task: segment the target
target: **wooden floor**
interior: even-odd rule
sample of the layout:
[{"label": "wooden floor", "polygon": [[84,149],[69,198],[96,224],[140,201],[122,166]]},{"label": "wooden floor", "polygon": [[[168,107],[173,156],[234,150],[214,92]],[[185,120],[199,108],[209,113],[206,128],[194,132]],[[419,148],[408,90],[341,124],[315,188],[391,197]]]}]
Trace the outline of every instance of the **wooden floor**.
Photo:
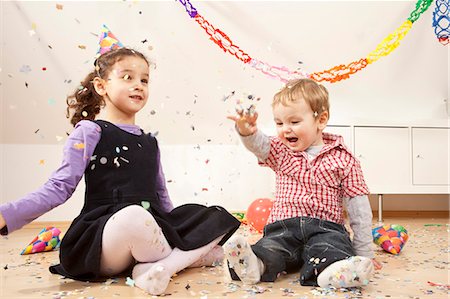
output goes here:
[{"label": "wooden floor", "polygon": [[[450,298],[449,279],[449,256],[450,252],[449,241],[449,227],[447,218],[391,218],[385,219],[384,224],[401,224],[407,229],[410,238],[400,254],[395,256],[385,252],[380,249],[375,253],[383,265],[383,269],[377,272],[368,287],[361,289],[328,290],[317,288],[299,286],[297,274],[282,275],[275,283],[261,283],[251,287],[231,281],[223,266],[210,267],[184,270],[173,278],[165,295],[174,298],[279,298],[284,297],[303,298],[376,298]],[[21,256],[21,251],[43,227],[38,224],[33,224],[1,239],[0,244],[1,256],[1,285],[0,298],[109,298],[152,298],[141,290],[126,283],[126,278],[118,278],[102,283],[87,283],[75,281],[50,274],[48,266],[58,262],[58,251]],[[253,242],[260,236],[249,231],[248,227],[244,226],[239,230]],[[63,232],[67,229],[67,224],[59,227]]]}]

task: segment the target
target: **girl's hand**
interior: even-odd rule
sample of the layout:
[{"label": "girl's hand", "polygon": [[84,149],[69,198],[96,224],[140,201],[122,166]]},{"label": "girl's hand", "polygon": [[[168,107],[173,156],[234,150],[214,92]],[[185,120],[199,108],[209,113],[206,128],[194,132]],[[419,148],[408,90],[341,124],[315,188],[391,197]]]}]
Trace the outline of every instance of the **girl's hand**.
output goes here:
[{"label": "girl's hand", "polygon": [[256,122],[258,116],[257,112],[253,109],[250,109],[246,111],[242,110],[237,111],[238,115],[228,116],[227,118],[231,120],[235,121],[236,128],[238,129],[240,135],[244,136],[248,136],[253,134],[257,131],[257,127]]},{"label": "girl's hand", "polygon": [[0,229],[2,229],[5,225],[6,227],[6,222],[2,214],[0,212]]},{"label": "girl's hand", "polygon": [[375,270],[379,270],[382,269],[382,264],[379,262],[374,258],[373,257],[372,262],[374,266]]}]

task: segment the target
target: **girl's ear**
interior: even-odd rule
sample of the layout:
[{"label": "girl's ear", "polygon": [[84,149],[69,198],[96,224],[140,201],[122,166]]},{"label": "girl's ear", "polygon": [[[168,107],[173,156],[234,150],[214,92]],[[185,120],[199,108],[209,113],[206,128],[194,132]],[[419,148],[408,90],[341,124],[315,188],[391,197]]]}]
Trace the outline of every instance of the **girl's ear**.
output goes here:
[{"label": "girl's ear", "polygon": [[328,111],[325,111],[321,113],[318,119],[319,123],[319,128],[320,130],[324,130],[327,124],[329,117]]},{"label": "girl's ear", "polygon": [[101,96],[107,95],[106,94],[106,84],[105,80],[98,77],[95,77],[93,80],[93,85],[96,92]]}]

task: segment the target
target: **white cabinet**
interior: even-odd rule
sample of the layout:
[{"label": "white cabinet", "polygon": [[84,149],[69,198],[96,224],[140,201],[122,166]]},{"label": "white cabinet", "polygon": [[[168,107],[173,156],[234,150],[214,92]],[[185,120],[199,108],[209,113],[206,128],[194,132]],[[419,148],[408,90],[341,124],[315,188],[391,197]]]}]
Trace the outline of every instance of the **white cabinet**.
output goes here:
[{"label": "white cabinet", "polygon": [[428,128],[412,127],[412,151],[413,175],[412,180],[414,185],[449,185],[449,151],[450,129],[446,128]]},{"label": "white cabinet", "polygon": [[366,182],[372,194],[378,194],[378,221],[382,223],[382,210],[383,194],[450,194],[450,128],[446,126],[412,126],[408,125],[402,126],[354,125],[342,125],[334,124],[326,128],[325,132],[335,133],[343,136],[346,143],[360,162]]},{"label": "white cabinet", "polygon": [[343,136],[346,144],[360,162],[366,182],[372,194],[450,194],[450,128],[446,126],[400,126],[340,124],[328,125],[325,131]]},{"label": "white cabinet", "polygon": [[409,128],[405,127],[378,127],[354,126],[354,154],[359,160],[368,186],[371,193],[391,194],[398,193],[409,193],[411,186],[411,167],[409,133]]}]

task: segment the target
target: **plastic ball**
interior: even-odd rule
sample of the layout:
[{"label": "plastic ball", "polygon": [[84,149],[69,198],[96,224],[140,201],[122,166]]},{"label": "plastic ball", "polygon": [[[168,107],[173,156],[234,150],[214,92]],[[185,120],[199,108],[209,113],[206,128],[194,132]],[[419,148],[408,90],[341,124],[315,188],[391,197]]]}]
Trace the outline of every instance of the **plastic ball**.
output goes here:
[{"label": "plastic ball", "polygon": [[265,225],[266,225],[267,221],[272,209],[273,203],[272,199],[262,198],[261,199],[257,199],[252,202],[249,206],[247,210],[246,217],[247,221],[250,225],[252,227],[259,232],[262,232]]}]

